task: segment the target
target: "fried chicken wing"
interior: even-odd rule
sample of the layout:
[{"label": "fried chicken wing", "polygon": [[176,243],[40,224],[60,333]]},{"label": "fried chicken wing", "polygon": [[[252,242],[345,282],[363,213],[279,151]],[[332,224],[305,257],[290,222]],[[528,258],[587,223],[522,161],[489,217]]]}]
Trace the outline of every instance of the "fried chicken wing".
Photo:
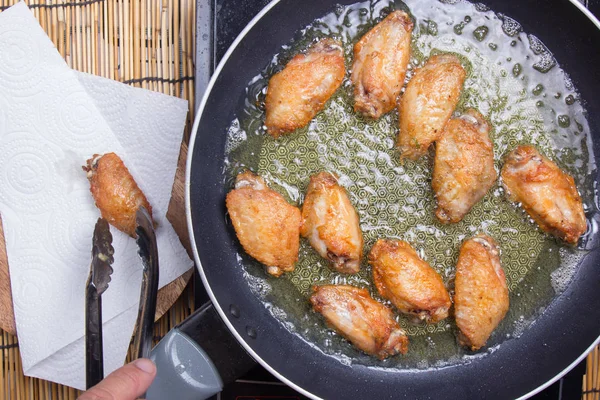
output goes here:
[{"label": "fried chicken wing", "polygon": [[316,43],[304,54],[298,54],[289,62],[283,70],[272,77],[269,82],[265,101],[266,115],[265,123],[268,133],[277,138],[283,134],[290,132],[307,125],[316,114],[323,109],[324,105],[335,92],[341,84],[345,75],[345,64],[342,44],[338,41],[327,38]]},{"label": "fried chicken wing", "polygon": [[415,71],[414,75],[409,82],[403,95],[398,103],[399,119],[399,133],[397,143],[401,151],[401,158],[417,159],[426,153],[430,145],[439,138],[458,102],[466,74],[458,58],[452,54],[432,55],[424,66]]},{"label": "fried chicken wing", "polygon": [[372,298],[367,290],[345,285],[326,285],[313,287],[314,292],[310,298],[314,310],[322,314],[327,322],[331,326],[343,336],[361,350],[382,360],[399,353],[406,354],[408,347],[408,338],[395,320],[391,311],[386,307]]},{"label": "fried chicken wing", "polygon": [[411,33],[414,25],[408,14],[403,11],[394,11],[362,37],[354,46],[354,59],[351,78],[354,86],[355,111],[372,118],[376,119],[394,108],[398,96],[403,85],[410,56]]},{"label": "fried chicken wing", "polygon": [[400,311],[407,314],[416,315],[419,319],[429,323],[435,323],[447,317],[451,302],[450,297],[439,274],[426,262],[420,258],[414,249],[407,242],[396,240],[387,240],[379,239],[372,248],[369,254],[369,262],[373,270],[374,283],[381,296],[390,300],[396,307]]},{"label": "fried chicken wing", "polygon": [[465,241],[461,247],[456,272],[454,301],[455,305],[455,316],[457,325],[460,330],[458,337],[460,344],[469,347],[474,351],[484,346],[490,335],[504,317],[509,308],[509,295],[505,275],[500,263],[499,250],[494,240],[486,235],[478,235]]},{"label": "fried chicken wing", "polygon": [[542,230],[551,234],[571,244],[576,244],[579,238],[586,230],[586,221],[581,198],[578,192],[573,178],[561,170],[557,165],[542,155],[532,146],[519,146],[507,156],[501,173],[503,185],[511,201],[520,202],[527,213],[535,220]]},{"label": "fried chicken wing", "polygon": [[308,189],[302,209],[302,217],[301,236],[308,238],[313,248],[323,257],[331,261],[336,270],[343,273],[355,273],[359,271],[363,248],[363,239],[357,212],[351,203],[344,188],[338,184],[336,177],[326,171],[321,173],[311,176]]},{"label": "fried chicken wing", "polygon": [[108,153],[103,155],[94,154],[82,168],[87,173],[87,177],[90,183],[90,190],[101,215],[114,227],[132,237],[136,237],[136,212],[141,205],[146,208],[150,216],[152,216],[152,209],[146,197],[139,187],[119,156],[114,153]]},{"label": "fried chicken wing", "polygon": [[248,170],[237,175],[235,188],[226,195],[226,206],[238,238],[245,251],[251,256],[266,266],[269,274],[278,277],[284,272],[292,272],[298,258],[299,246],[299,232],[301,221],[301,214],[298,208],[291,205],[278,193],[268,187],[263,179]]},{"label": "fried chicken wing", "polygon": [[493,145],[489,137],[489,125],[477,110],[468,110],[464,115],[452,119],[446,124],[441,137],[436,144],[435,157],[432,184],[437,200],[437,207],[435,214],[439,221],[443,223],[455,223],[460,221],[470,210],[488,191],[494,185],[497,175],[494,165]]}]

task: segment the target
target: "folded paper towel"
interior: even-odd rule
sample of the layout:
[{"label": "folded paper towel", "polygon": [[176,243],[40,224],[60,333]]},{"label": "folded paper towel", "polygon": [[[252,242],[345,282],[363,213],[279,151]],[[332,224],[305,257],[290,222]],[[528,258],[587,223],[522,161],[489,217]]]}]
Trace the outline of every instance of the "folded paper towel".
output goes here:
[{"label": "folded paper towel", "polygon": [[[89,191],[89,184],[81,167],[92,154],[112,151],[120,155],[152,205],[157,228],[161,287],[175,279],[191,267],[192,263],[166,217],[187,110],[186,101],[70,70],[24,3],[20,3],[0,14],[0,212],[3,218],[17,328],[25,374],[80,388],[85,387],[84,348],[84,289],[89,269],[92,233],[94,224],[99,215]],[[115,256],[114,271],[108,291],[103,296],[103,304],[105,373],[123,364],[135,320],[141,279],[141,270],[135,240],[112,228]]]}]

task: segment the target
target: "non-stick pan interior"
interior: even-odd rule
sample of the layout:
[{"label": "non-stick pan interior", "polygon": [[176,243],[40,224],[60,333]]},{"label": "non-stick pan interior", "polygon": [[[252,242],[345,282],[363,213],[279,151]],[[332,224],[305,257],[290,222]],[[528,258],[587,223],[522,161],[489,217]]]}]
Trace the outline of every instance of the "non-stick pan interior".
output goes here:
[{"label": "non-stick pan interior", "polygon": [[[337,336],[315,336],[315,332],[326,332],[319,318],[311,313],[306,302],[306,282],[314,278],[310,272],[305,276],[299,274],[296,280],[267,278],[261,267],[242,254],[233,231],[227,224],[223,202],[224,194],[230,187],[228,179],[240,160],[261,173],[260,156],[250,157],[242,151],[230,154],[228,167],[224,168],[225,132],[235,117],[244,123],[245,87],[295,35],[295,31],[333,10],[333,5],[303,5],[300,10],[286,3],[277,5],[252,29],[232,54],[216,82],[204,110],[193,151],[190,181],[190,200],[195,240],[205,276],[220,307],[227,315],[232,305],[242,311],[239,318],[229,318],[234,327],[262,359],[294,383],[325,398],[344,389],[352,393],[380,393],[380,398],[393,395],[391,383],[400,382],[407,394],[429,393],[433,390],[453,390],[456,395],[497,392],[498,368],[529,370],[531,376],[519,376],[512,372],[510,380],[502,379],[503,396],[524,394],[558,373],[598,336],[598,314],[593,305],[598,299],[592,288],[598,284],[598,274],[593,273],[594,253],[590,254],[579,267],[572,283],[532,325],[522,324],[526,328],[519,339],[506,340],[505,334],[514,335],[514,323],[522,314],[525,319],[536,315],[540,304],[545,306],[554,295],[549,278],[549,248],[555,251],[554,262],[560,259],[558,246],[553,239],[545,238],[534,230],[525,232],[534,242],[519,242],[526,257],[534,252],[539,264],[531,263],[530,268],[540,268],[544,273],[519,275],[519,269],[511,276],[513,312],[506,318],[512,322],[492,340],[503,344],[487,357],[467,357],[468,364],[464,365],[465,358],[456,359],[451,326],[436,326],[449,342],[444,346],[434,332],[421,332],[410,326],[422,338],[416,340],[408,359],[397,359],[381,363],[359,353]],[[536,10],[535,22],[530,16],[519,19],[519,13],[525,13],[522,2],[514,9],[495,8],[490,2],[491,9],[516,18],[527,32],[534,32],[552,51],[559,63],[569,73],[583,100],[588,89],[578,84],[594,78],[584,67],[569,69],[574,57],[584,57],[586,45],[593,48],[593,37],[598,38],[597,30],[571,4],[556,3],[570,12],[571,24],[577,19],[588,28],[561,30],[560,25],[548,32],[538,27],[546,17],[550,23],[557,17]],[[295,189],[303,190],[306,184],[280,179],[265,156],[262,172],[274,178],[271,183],[284,193],[287,182],[291,200]],[[578,44],[582,53],[562,48],[555,50],[556,44],[578,33],[587,35]],[[536,96],[547,105],[556,100],[565,101],[567,89],[562,90],[563,98],[555,99],[547,84],[538,94],[526,95],[528,99]],[[474,17],[469,21],[463,20],[462,35],[471,35],[478,27]],[[592,104],[587,103],[589,132],[598,132]],[[302,255],[322,271],[329,271],[306,247]],[[422,368],[436,364],[435,360],[450,360],[450,367],[427,371]],[[583,168],[571,170],[579,181],[583,181],[593,162]],[[433,25],[421,17],[421,32],[432,33]],[[512,220],[508,224],[527,223],[515,210],[503,210],[521,220]],[[261,146],[277,154],[277,144],[262,141]],[[588,131],[582,119],[571,114],[570,125],[577,130],[576,119]],[[448,241],[449,259],[456,256],[455,243]],[[482,214],[494,211],[501,202],[479,210]],[[500,50],[498,60],[514,66]],[[289,148],[302,145],[291,138],[285,144]],[[529,292],[544,299],[523,300]],[[459,386],[446,387],[447,379],[455,380]],[[583,193],[589,203],[593,201],[593,192]],[[431,1],[432,8],[451,6]],[[516,38],[506,37],[506,43],[494,43],[507,46]],[[576,340],[559,339],[566,332]],[[526,292],[520,288],[527,285],[537,288]],[[427,245],[427,229],[424,229],[423,246]],[[496,149],[499,164],[503,152]],[[366,388],[359,382],[375,382]],[[436,262],[442,266],[449,261],[441,259]],[[438,35],[446,27],[437,25]],[[507,140],[504,149],[516,142]],[[425,383],[434,378],[437,386]],[[426,170],[430,165],[413,166]],[[518,253],[512,257],[518,261],[522,255]],[[446,278],[451,283],[451,268]],[[564,314],[568,309],[581,311]],[[467,224],[462,235],[469,233]],[[418,242],[420,232],[414,232]],[[329,274],[325,279],[337,279]],[[530,65],[540,60],[538,56]]]}]

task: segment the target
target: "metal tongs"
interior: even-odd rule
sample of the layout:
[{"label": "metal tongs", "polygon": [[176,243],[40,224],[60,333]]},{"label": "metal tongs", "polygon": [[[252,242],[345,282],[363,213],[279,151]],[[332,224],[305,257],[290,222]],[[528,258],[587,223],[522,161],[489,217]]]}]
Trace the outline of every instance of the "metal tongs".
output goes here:
[{"label": "metal tongs", "polygon": [[134,347],[136,351],[137,358],[149,358],[152,344],[154,320],[156,309],[159,275],[159,269],[158,252],[156,238],[152,220],[148,212],[144,207],[140,207],[136,214],[137,229],[136,229],[138,249],[138,253],[142,261],[143,271],[139,307],[134,338]]},{"label": "metal tongs", "polygon": [[95,226],[93,237],[92,258],[89,277],[87,281],[85,294],[86,302],[85,328],[86,348],[86,388],[96,385],[104,377],[103,362],[102,329],[102,308],[101,296],[106,290],[111,279],[114,249],[112,245],[112,236],[110,232],[108,223],[104,218],[99,218]]},{"label": "metal tongs", "polygon": [[[113,270],[111,266],[113,259],[112,237],[106,219],[99,218],[94,231],[91,269],[86,288],[86,383],[87,389],[95,385],[104,378],[103,360],[101,295],[106,291]],[[143,206],[136,211],[136,241],[143,268],[139,308],[134,337],[135,354],[137,358],[149,358],[152,343],[154,318],[156,307],[159,274],[158,253],[155,233],[152,220],[148,212]]]}]

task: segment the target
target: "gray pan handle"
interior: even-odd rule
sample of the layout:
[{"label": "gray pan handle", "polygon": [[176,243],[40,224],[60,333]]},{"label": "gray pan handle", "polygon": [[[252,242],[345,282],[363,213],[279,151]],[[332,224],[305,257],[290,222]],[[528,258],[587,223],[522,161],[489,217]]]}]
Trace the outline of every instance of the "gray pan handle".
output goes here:
[{"label": "gray pan handle", "polygon": [[150,400],[169,399],[192,400],[209,398],[223,389],[223,383],[219,374],[214,365],[204,350],[185,334],[176,328],[168,333],[151,352],[151,358],[157,367],[157,375],[152,385],[147,392],[146,398]]},{"label": "gray pan handle", "polygon": [[239,344],[229,331],[214,308],[211,303],[207,303],[167,334],[152,351],[150,357],[155,363],[157,367],[157,376],[147,392],[147,399],[152,400],[166,399],[191,400],[206,399],[221,391],[224,385],[234,381],[252,368],[256,363]]}]

